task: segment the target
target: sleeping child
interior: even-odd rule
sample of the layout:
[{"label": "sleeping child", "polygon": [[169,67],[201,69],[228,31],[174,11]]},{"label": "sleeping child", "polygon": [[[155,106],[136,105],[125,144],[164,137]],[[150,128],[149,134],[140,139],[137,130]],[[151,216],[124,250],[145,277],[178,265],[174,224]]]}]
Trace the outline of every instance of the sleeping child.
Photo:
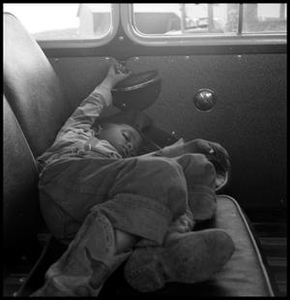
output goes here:
[{"label": "sleeping child", "polygon": [[60,130],[52,146],[37,159],[40,172],[39,184],[40,206],[45,221],[50,231],[57,240],[68,246],[64,253],[46,272],[45,285],[31,296],[97,296],[108,277],[126,260],[124,277],[131,286],[141,292],[153,291],[161,288],[168,282],[194,283],[208,280],[227,263],[234,250],[234,244],[228,233],[221,229],[208,229],[192,231],[196,223],[212,218],[216,209],[216,194],[217,172],[213,162],[216,158],[226,171],[229,167],[228,152],[219,144],[199,139],[188,142],[180,142],[153,152],[140,155],[144,138],[141,128],[133,124],[119,123],[98,123],[102,109],[112,104],[111,90],[119,82],[127,78],[130,74],[122,64],[116,63],[109,68],[107,76],[79,106]]}]

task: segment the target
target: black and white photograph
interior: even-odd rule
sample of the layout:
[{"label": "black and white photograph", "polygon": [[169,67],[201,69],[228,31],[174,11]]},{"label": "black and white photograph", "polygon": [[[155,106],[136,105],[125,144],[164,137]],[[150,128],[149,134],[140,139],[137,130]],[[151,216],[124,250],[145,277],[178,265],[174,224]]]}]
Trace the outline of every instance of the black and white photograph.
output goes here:
[{"label": "black and white photograph", "polygon": [[94,297],[98,299],[145,299],[219,297],[287,297],[287,25],[287,3],[20,3],[3,3],[3,243],[2,251],[3,297]]}]

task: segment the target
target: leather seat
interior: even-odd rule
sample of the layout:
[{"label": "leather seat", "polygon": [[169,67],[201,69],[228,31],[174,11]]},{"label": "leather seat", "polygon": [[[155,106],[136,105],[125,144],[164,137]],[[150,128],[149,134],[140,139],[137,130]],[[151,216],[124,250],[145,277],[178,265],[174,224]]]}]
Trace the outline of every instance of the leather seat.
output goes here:
[{"label": "leather seat", "polygon": [[47,58],[33,37],[29,34],[16,17],[9,13],[4,13],[4,53],[5,57],[4,62],[4,93],[22,129],[35,158],[43,153],[53,142],[58,131],[71,113],[72,109],[69,105],[62,90],[60,82],[55,72]]},{"label": "leather seat", "polygon": [[5,96],[3,97],[4,133],[3,162],[4,162],[4,197],[3,208],[4,242],[4,251],[5,263],[13,262],[23,255],[25,251],[34,252],[32,241],[36,239],[36,235],[42,220],[38,203],[38,193],[37,189],[38,173],[33,155],[17,120]]}]

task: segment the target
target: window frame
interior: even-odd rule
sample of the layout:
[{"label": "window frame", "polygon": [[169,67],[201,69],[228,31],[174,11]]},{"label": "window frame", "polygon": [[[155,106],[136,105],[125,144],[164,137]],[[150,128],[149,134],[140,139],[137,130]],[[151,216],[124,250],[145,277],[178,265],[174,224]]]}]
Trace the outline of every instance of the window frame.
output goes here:
[{"label": "window frame", "polygon": [[133,24],[130,15],[131,3],[112,3],[112,27],[106,38],[86,40],[60,40],[38,41],[37,42],[44,52],[46,56],[50,58],[63,57],[77,57],[96,56],[115,57],[121,60],[125,60],[130,57],[139,56],[181,55],[205,55],[238,54],[286,53],[287,49],[286,35],[277,35],[257,37],[256,35],[244,37],[219,37],[221,36],[211,37],[207,36],[202,38],[194,37],[190,36],[186,38],[178,36],[166,36],[155,38],[138,37],[138,34],[135,34]]},{"label": "window frame", "polygon": [[[152,35],[144,34],[138,31],[134,24],[133,15],[133,3],[128,3],[126,4],[121,4],[121,22],[125,32],[129,39],[135,43],[145,46],[161,47],[172,46],[239,46],[272,45],[286,45],[287,41],[286,33],[241,33],[240,29],[236,33],[224,35],[220,34],[210,34],[195,36],[191,34],[176,35],[163,35],[165,34]],[[242,12],[242,6],[239,10],[239,14]],[[239,28],[242,26],[239,23]]]}]

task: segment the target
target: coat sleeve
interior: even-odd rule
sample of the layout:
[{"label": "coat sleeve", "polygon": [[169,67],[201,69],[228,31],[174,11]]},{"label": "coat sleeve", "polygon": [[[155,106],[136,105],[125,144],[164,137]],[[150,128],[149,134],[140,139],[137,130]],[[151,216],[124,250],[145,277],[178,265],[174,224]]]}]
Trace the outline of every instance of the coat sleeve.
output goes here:
[{"label": "coat sleeve", "polygon": [[112,97],[110,89],[109,89],[101,84],[84,100],[82,102],[77,108],[66,122],[59,132],[56,138],[57,139],[61,138],[65,134],[70,131],[75,131],[90,129],[100,115],[102,111]]}]

